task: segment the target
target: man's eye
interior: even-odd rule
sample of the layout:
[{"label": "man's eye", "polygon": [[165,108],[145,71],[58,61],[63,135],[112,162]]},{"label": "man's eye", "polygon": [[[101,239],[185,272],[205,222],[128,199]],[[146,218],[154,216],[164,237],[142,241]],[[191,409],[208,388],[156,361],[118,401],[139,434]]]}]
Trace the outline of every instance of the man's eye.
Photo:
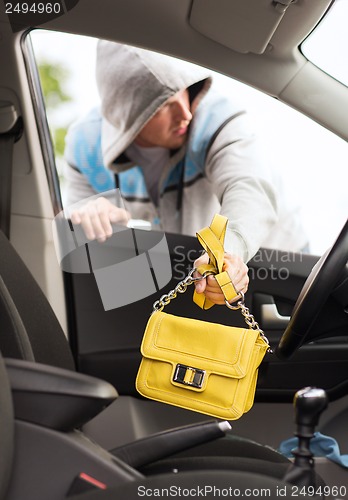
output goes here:
[{"label": "man's eye", "polygon": [[159,114],[166,111],[169,108],[170,104],[166,103],[158,110],[157,114]]}]

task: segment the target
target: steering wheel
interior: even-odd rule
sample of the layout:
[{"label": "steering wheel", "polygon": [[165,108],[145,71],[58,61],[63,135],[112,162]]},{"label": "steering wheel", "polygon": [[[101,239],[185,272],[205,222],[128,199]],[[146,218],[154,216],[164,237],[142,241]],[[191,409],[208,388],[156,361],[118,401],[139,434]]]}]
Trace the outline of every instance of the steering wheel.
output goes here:
[{"label": "steering wheel", "polygon": [[348,219],[337,239],[329,251],[327,251],[313,268],[303,287],[297,300],[290,320],[284,332],[276,349],[277,356],[282,359],[287,359],[304,343],[311,327],[335,286],[348,260]]}]

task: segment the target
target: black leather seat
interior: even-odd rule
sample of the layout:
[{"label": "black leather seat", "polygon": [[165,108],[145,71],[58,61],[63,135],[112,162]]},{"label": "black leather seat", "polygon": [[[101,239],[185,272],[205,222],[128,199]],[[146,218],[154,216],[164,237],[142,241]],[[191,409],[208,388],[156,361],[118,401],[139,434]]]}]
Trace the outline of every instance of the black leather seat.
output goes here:
[{"label": "black leather seat", "polygon": [[[291,485],[269,476],[241,471],[235,472],[212,469],[204,471],[187,471],[180,474],[163,474],[147,478],[128,467],[88,440],[79,432],[69,432],[48,428],[37,423],[28,422],[23,415],[19,418],[14,410],[11,388],[14,380],[9,380],[7,369],[21,365],[8,359],[6,367],[0,353],[0,440],[1,444],[0,467],[0,500],[61,500],[65,499],[80,500],[137,499],[141,496],[160,496],[159,492],[168,497],[168,490],[189,498],[204,494],[204,498],[214,498],[220,495],[225,496],[230,491],[234,494],[253,496],[253,492],[267,491],[267,497],[277,499],[281,490],[284,498],[291,498]],[[23,361],[22,365],[32,367],[33,363]],[[45,366],[41,364],[41,370],[46,370]],[[56,371],[64,375],[65,370]]]}]

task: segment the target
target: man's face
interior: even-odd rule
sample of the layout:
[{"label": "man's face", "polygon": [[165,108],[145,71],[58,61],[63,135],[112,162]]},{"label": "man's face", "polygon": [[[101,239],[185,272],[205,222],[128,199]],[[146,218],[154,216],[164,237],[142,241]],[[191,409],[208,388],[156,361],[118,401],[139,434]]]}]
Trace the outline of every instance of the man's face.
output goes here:
[{"label": "man's face", "polygon": [[188,90],[184,90],[179,92],[169,99],[166,102],[147,124],[143,128],[136,138],[135,143],[143,147],[154,147],[158,146],[170,149],[176,149],[182,146],[186,139],[188,130],[188,126],[192,118],[190,107],[189,94]]}]

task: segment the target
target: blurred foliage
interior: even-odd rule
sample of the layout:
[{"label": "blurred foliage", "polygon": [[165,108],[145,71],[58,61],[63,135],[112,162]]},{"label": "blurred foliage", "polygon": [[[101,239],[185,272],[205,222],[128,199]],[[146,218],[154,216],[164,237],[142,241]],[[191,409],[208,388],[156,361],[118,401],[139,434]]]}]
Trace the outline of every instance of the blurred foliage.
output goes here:
[{"label": "blurred foliage", "polygon": [[57,155],[63,157],[64,153],[65,143],[65,139],[67,132],[67,127],[60,127],[53,130],[53,139],[55,151]]},{"label": "blurred foliage", "polygon": [[[46,61],[41,61],[38,66],[43,94],[47,111],[48,112],[58,110],[60,106],[73,100],[66,89],[67,83],[70,77],[70,71],[63,64],[59,63],[52,64]],[[51,125],[51,131],[54,148],[56,156],[62,157],[64,153],[65,138],[68,126],[57,128]]]}]

